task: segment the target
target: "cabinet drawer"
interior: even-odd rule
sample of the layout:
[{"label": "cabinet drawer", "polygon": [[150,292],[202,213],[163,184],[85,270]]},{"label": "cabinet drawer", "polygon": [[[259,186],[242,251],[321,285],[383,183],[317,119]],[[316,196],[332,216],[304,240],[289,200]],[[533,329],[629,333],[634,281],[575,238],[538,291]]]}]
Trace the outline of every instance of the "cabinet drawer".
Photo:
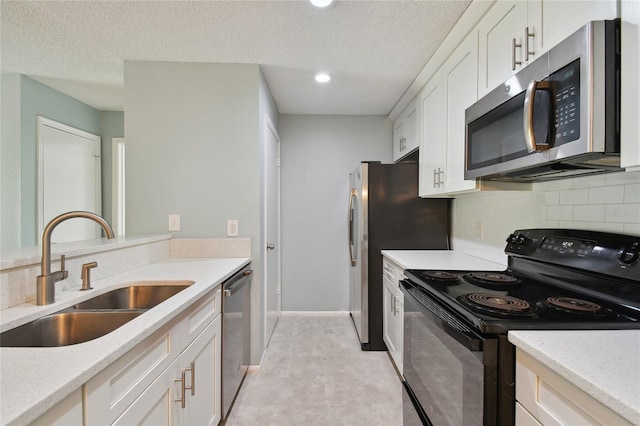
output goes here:
[{"label": "cabinet drawer", "polygon": [[[518,403],[540,423],[546,425],[611,425],[622,426],[631,424],[609,408],[570,382],[522,351],[517,348],[516,357],[516,398]],[[530,423],[522,421],[525,425]]]},{"label": "cabinet drawer", "polygon": [[402,272],[396,265],[386,258],[383,257],[383,276],[387,277],[395,286],[398,286],[398,282],[401,276]]},{"label": "cabinet drawer", "polygon": [[87,424],[95,425],[110,424],[124,412],[143,391],[153,383],[156,379],[221,311],[220,300],[221,288],[218,287],[206,295],[185,312],[154,333],[143,342],[124,355],[85,384]]}]

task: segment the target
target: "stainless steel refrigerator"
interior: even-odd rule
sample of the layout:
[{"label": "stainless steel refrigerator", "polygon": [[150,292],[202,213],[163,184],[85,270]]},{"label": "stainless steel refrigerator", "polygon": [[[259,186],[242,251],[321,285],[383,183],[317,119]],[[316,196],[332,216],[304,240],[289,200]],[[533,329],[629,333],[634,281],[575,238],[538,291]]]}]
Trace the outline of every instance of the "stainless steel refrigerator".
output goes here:
[{"label": "stainless steel refrigerator", "polygon": [[378,162],[362,162],[350,176],[351,184],[349,208],[350,296],[350,312],[363,350],[387,350],[383,341],[382,318],[383,291],[381,250],[440,249],[449,249],[450,215],[450,201],[446,199],[423,199],[418,197],[418,164],[412,163],[382,164]]}]

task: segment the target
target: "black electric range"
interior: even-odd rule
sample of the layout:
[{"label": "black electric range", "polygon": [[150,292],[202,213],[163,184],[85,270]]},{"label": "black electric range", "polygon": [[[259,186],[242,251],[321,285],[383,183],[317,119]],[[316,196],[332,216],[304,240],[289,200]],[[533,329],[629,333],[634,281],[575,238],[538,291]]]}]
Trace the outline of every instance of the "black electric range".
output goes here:
[{"label": "black electric range", "polygon": [[640,266],[638,260],[640,237],[635,237],[575,230],[523,230],[510,235],[505,251],[509,256],[509,266],[504,272],[486,271],[446,271],[408,270],[404,273],[410,281],[438,299],[469,323],[481,334],[503,333],[510,329],[627,329],[640,328]]},{"label": "black electric range", "polygon": [[[515,350],[506,337],[509,330],[581,330],[640,329],[640,237],[580,230],[554,229],[529,229],[516,231],[508,237],[505,252],[508,256],[508,267],[503,271],[406,270],[401,286],[405,301],[404,364],[405,383],[414,397],[414,404],[425,420],[425,424],[463,424],[467,425],[514,424]],[[459,402],[451,402],[453,394],[466,395]]]}]

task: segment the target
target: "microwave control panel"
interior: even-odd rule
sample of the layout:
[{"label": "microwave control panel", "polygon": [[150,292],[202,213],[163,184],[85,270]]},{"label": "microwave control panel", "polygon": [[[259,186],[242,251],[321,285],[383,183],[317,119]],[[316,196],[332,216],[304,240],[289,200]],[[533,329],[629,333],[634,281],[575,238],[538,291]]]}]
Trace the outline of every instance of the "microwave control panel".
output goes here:
[{"label": "microwave control panel", "polygon": [[553,82],[553,86],[555,97],[555,146],[570,142],[579,139],[580,135],[580,60],[576,60],[558,71],[552,74],[549,79]]}]

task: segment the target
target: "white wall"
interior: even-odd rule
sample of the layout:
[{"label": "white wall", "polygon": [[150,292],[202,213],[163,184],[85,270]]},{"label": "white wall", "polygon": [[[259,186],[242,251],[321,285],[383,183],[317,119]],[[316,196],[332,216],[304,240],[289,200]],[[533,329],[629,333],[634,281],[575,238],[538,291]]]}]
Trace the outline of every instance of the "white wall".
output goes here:
[{"label": "white wall", "polygon": [[281,141],[281,166],[282,254],[282,310],[287,311],[345,311],[349,309],[349,274],[348,225],[349,175],[363,160],[378,160],[384,162],[392,162],[392,123],[387,117],[371,116],[315,116],[281,115],[279,129]]},{"label": "white wall", "polygon": [[174,237],[226,237],[226,220],[238,219],[240,236],[252,239],[252,266],[256,273],[252,281],[252,363],[259,363],[264,342],[262,321],[264,317],[261,249],[261,182],[260,115],[265,112],[275,115],[272,101],[259,99],[270,94],[262,87],[259,65],[146,62],[126,61],[125,66],[125,129],[127,152],[126,232],[135,234],[168,232],[168,214],[181,214],[181,231],[174,233]]},{"label": "white wall", "polygon": [[459,196],[453,202],[452,216],[453,248],[458,250],[473,251],[484,250],[483,257],[487,256],[487,248],[495,253],[500,253],[504,250],[506,237],[516,229],[531,228],[563,228],[582,229],[636,235],[640,235],[640,172],[621,172],[533,184],[533,191],[521,192],[485,192]]}]

